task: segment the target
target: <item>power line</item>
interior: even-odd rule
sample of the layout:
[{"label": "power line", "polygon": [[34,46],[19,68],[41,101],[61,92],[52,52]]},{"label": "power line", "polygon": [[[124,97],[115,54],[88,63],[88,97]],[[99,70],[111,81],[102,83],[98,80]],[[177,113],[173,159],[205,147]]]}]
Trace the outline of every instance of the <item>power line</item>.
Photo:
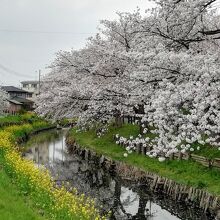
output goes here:
[{"label": "power line", "polygon": [[0,65],[0,69],[1,69],[8,73],[16,76],[27,77],[29,78],[30,76],[20,73],[9,68],[1,64]]},{"label": "power line", "polygon": [[13,33],[26,33],[41,34],[64,34],[79,35],[88,35],[97,34],[94,32],[65,32],[53,31],[49,31],[33,30],[21,30],[5,29],[0,29],[0,32]]}]

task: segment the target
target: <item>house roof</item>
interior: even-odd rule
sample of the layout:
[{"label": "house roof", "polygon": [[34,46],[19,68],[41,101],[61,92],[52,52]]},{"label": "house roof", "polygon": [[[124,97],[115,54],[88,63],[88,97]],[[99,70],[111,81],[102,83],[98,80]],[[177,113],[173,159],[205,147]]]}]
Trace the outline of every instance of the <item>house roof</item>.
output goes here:
[{"label": "house roof", "polygon": [[20,97],[13,97],[12,101],[13,100],[14,100],[22,104],[30,104],[35,103],[33,101]]},{"label": "house roof", "polygon": [[16,87],[12,86],[2,86],[1,89],[7,92],[13,92],[26,93],[30,93],[26,91]]},{"label": "house roof", "polygon": [[39,84],[39,81],[35,80],[31,80],[27,81],[22,81],[21,84]]},{"label": "house roof", "polygon": [[8,102],[18,105],[23,105],[23,104],[15,100],[11,99],[7,101],[10,101]]}]

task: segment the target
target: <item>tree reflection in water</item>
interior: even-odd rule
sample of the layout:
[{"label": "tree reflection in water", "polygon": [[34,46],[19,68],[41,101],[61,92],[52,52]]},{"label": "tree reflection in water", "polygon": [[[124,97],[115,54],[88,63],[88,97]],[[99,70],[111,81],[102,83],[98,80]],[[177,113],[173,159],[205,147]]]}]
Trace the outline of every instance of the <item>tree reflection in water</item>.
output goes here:
[{"label": "tree reflection in water", "polygon": [[[113,198],[114,198],[114,202],[112,207],[110,208],[111,212],[110,219],[114,220],[119,219],[118,217],[123,215],[124,219],[133,219],[131,220],[141,219],[146,220],[154,216],[151,210],[151,201],[149,195],[145,194],[140,194],[140,195],[136,192],[134,192],[130,189],[122,185],[122,181],[120,179],[116,178],[115,179],[115,191]],[[148,202],[150,203],[150,207],[148,208],[146,207]]]}]

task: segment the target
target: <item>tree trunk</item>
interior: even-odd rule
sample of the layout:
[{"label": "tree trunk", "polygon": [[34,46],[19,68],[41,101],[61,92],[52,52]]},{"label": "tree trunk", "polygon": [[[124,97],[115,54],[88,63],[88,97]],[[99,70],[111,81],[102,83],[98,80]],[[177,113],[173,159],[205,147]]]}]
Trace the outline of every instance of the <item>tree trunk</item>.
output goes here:
[{"label": "tree trunk", "polygon": [[115,117],[115,126],[118,127],[122,127],[123,121],[123,120],[120,114],[116,114]]}]

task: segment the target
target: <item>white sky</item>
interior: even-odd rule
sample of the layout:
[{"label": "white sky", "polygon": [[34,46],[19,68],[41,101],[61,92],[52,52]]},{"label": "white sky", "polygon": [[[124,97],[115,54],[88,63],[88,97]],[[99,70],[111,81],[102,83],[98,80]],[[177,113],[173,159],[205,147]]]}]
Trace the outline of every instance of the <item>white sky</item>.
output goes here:
[{"label": "white sky", "polygon": [[84,46],[86,38],[87,38],[95,33],[100,19],[112,19],[116,18],[115,11],[126,11],[133,12],[138,5],[143,11],[147,8],[152,7],[152,3],[147,0],[61,0],[0,0],[0,84],[5,85],[11,85],[20,86],[20,81],[25,80],[37,79],[37,72],[40,68],[44,75],[48,70],[44,68],[52,62],[58,50],[68,50],[72,48],[78,49]]}]

